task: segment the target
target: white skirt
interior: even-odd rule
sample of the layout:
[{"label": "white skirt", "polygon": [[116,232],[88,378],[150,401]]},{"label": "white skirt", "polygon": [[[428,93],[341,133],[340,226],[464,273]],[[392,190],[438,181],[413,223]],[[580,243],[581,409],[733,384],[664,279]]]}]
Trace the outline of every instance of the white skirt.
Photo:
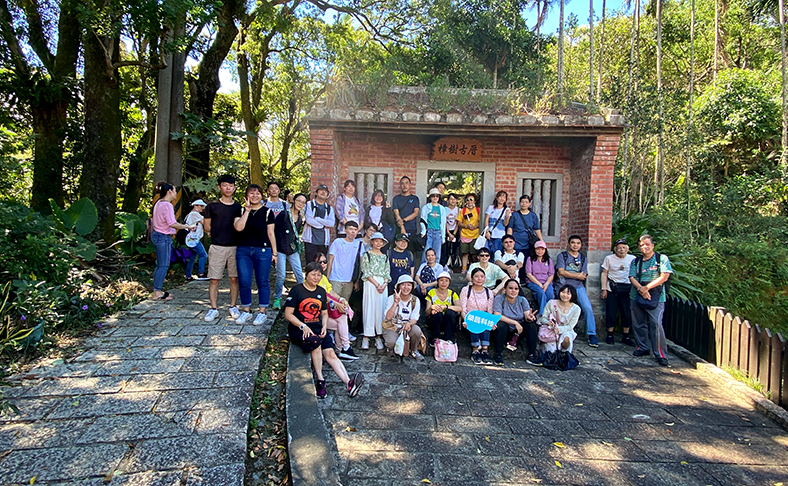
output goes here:
[{"label": "white skirt", "polygon": [[382,335],[382,323],[384,318],[385,306],[388,296],[387,292],[379,293],[375,285],[365,280],[363,292],[363,314],[364,336],[371,337]]}]

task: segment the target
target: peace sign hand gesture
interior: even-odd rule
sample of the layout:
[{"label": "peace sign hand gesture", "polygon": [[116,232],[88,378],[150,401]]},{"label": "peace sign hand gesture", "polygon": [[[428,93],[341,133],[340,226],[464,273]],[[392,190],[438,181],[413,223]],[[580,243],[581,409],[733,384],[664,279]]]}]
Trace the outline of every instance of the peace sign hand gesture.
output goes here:
[{"label": "peace sign hand gesture", "polygon": [[251,204],[248,198],[246,197],[244,197],[244,207],[247,212],[251,210]]}]

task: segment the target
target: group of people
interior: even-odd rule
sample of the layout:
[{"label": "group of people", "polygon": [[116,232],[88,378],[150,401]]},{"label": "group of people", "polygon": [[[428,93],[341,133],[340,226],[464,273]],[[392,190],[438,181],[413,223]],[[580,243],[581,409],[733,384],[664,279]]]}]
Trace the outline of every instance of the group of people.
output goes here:
[{"label": "group of people", "polygon": [[[281,187],[270,181],[266,191],[253,183],[244,190],[243,206],[234,200],[235,180],[230,174],[218,178],[220,199],[207,204],[199,199],[183,225],[175,220],[171,202],[176,195],[172,185],[161,183],[152,219],[157,259],[152,299],[169,300],[174,297],[161,289],[169,265],[172,236],[179,228],[212,238],[207,254],[210,307],[203,318],[209,322],[218,318],[218,288],[226,267],[230,283],[230,317],[240,324],[265,324],[267,307],[281,308],[288,262],[298,283],[286,296],[283,306],[291,340],[313,356],[318,397],[327,395],[321,368],[324,359],[344,382],[351,397],[358,393],[364,378],[361,373],[349,376],[341,360],[359,360],[350,343],[357,339],[349,330],[355,314],[362,330],[361,349],[394,349],[399,337],[406,341],[397,353],[423,362],[426,349],[438,339],[452,341],[469,313],[475,310],[501,316],[494,329],[470,334],[473,363],[503,365],[503,349],[516,350],[519,341],[529,364],[540,365],[540,351],[572,351],[576,335],[575,328],[582,315],[590,346],[597,347],[596,326],[586,287],[588,270],[580,236],[570,235],[567,248],[552,261],[542,236],[538,216],[530,210],[531,196],[521,196],[518,211],[508,207],[508,193],[499,190],[482,218],[474,193],[465,195],[462,209],[457,194],[444,195],[445,188],[441,182],[429,191],[427,204],[421,206],[407,175],[400,180],[400,193],[387,205],[384,193],[376,189],[366,207],[355,195],[355,182],[347,180],[334,205],[329,204],[330,191],[326,185],[319,185],[310,201],[305,194],[294,194],[289,202],[280,198]],[[616,241],[614,254],[607,257],[602,267],[602,298],[607,302],[607,342],[612,344],[617,314],[621,314],[625,344],[636,344],[635,356],[654,352],[660,364],[667,364],[665,338],[660,322],[665,300],[664,284],[672,271],[667,256],[654,255],[652,238],[644,235],[639,242],[643,257],[636,262],[624,240]],[[468,280],[459,293],[449,287],[455,270]],[[277,268],[272,303],[269,276],[273,264]],[[198,248],[199,274],[203,274],[206,250]],[[257,311],[253,317],[252,278],[257,284]],[[543,340],[540,325],[549,327],[551,339]],[[532,309],[525,294],[528,288],[538,306]],[[654,308],[640,304],[653,298],[659,303]],[[430,331],[428,339],[418,322],[424,322]],[[302,272],[302,254],[306,263]]]}]

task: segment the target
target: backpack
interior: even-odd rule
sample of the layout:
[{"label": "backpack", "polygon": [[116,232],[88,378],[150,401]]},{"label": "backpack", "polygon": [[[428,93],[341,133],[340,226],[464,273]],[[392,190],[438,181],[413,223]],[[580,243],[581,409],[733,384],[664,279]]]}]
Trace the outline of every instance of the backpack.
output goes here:
[{"label": "backpack", "polygon": [[[585,264],[586,260],[585,254],[579,253],[580,263],[581,269],[584,264]],[[574,258],[569,255],[568,251],[564,250],[560,255],[564,255],[563,256],[565,262],[570,258]],[[555,274],[557,275],[558,274],[558,270],[557,265],[555,269]],[[585,288],[586,283],[584,280],[582,283]],[[558,258],[556,258],[556,266],[557,264]]]},{"label": "backpack", "polygon": [[[463,289],[466,290],[466,298],[469,298],[470,294],[470,289],[472,285],[470,284]],[[490,291],[487,287],[483,287],[485,288],[486,296],[486,298],[490,299]]]}]

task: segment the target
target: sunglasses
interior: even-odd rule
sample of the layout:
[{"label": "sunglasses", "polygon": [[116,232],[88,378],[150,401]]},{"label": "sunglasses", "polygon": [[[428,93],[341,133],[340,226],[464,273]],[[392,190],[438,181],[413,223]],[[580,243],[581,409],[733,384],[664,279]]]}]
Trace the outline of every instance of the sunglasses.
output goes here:
[{"label": "sunglasses", "polygon": [[481,257],[490,257],[490,254],[486,253],[479,253],[478,256]]},{"label": "sunglasses", "polygon": [[317,263],[323,264],[327,264],[327,260],[321,260]]}]

